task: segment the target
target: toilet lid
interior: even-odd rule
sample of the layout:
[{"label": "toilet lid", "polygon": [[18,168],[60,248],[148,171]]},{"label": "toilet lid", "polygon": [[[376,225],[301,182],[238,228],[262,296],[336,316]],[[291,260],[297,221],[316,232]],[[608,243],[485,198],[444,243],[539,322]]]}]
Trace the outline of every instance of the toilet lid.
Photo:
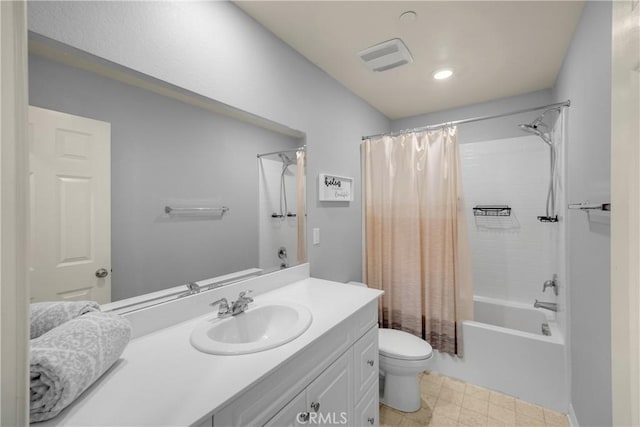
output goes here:
[{"label": "toilet lid", "polygon": [[397,359],[410,360],[419,360],[428,359],[432,354],[432,347],[425,341],[413,335],[403,331],[381,328],[379,331],[379,353],[384,356]]}]

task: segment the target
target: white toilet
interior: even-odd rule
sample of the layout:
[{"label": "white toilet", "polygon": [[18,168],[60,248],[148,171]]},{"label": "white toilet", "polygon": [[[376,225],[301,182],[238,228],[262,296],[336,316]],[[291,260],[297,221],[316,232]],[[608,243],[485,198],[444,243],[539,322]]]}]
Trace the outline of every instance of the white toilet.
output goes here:
[{"label": "white toilet", "polygon": [[432,348],[427,342],[406,332],[391,329],[381,328],[379,332],[379,365],[381,373],[384,377],[384,386],[380,398],[382,403],[395,409],[405,412],[415,412],[421,408],[421,397],[418,374],[426,370],[432,357]]},{"label": "white toilet", "polygon": [[[380,402],[402,412],[415,412],[421,408],[421,397],[418,374],[427,369],[433,354],[431,346],[425,341],[406,332],[381,327],[379,331],[379,364],[380,372],[383,377],[384,386],[381,390]],[[351,285],[366,286],[365,284],[358,282],[347,282]]]}]

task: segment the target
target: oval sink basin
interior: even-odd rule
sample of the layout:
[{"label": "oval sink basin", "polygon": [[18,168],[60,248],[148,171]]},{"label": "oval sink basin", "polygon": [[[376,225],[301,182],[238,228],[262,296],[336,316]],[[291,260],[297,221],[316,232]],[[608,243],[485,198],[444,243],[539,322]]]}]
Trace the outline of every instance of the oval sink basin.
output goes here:
[{"label": "oval sink basin", "polygon": [[280,346],[295,339],[308,329],[312,320],[312,314],[308,309],[299,305],[287,303],[283,304],[271,304],[253,307],[241,314],[223,319],[208,320],[198,325],[194,330],[191,336],[191,343],[197,349],[206,353],[221,355],[233,355],[259,352]]}]

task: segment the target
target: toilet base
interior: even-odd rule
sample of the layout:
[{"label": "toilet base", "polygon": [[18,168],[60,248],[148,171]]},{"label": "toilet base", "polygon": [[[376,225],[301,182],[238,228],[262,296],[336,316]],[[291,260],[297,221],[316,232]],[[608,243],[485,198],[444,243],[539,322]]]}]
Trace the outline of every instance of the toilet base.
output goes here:
[{"label": "toilet base", "polygon": [[417,374],[406,376],[399,376],[385,373],[384,378],[384,389],[381,395],[380,400],[382,404],[403,412],[417,412],[421,407],[421,401],[420,388]]}]

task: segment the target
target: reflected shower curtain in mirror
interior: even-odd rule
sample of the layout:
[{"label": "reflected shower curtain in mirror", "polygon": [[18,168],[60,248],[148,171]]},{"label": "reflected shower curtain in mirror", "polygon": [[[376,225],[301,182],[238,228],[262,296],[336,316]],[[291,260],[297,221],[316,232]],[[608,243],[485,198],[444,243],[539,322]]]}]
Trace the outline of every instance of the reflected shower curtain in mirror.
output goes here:
[{"label": "reflected shower curtain in mirror", "polygon": [[409,133],[398,136],[383,136],[364,140],[362,150],[365,178],[365,280],[370,287],[385,291],[378,310],[381,326],[406,331],[427,340],[433,348],[446,353],[462,355],[462,321],[473,317],[471,271],[465,219],[463,209],[459,153],[455,127],[440,130]]}]

